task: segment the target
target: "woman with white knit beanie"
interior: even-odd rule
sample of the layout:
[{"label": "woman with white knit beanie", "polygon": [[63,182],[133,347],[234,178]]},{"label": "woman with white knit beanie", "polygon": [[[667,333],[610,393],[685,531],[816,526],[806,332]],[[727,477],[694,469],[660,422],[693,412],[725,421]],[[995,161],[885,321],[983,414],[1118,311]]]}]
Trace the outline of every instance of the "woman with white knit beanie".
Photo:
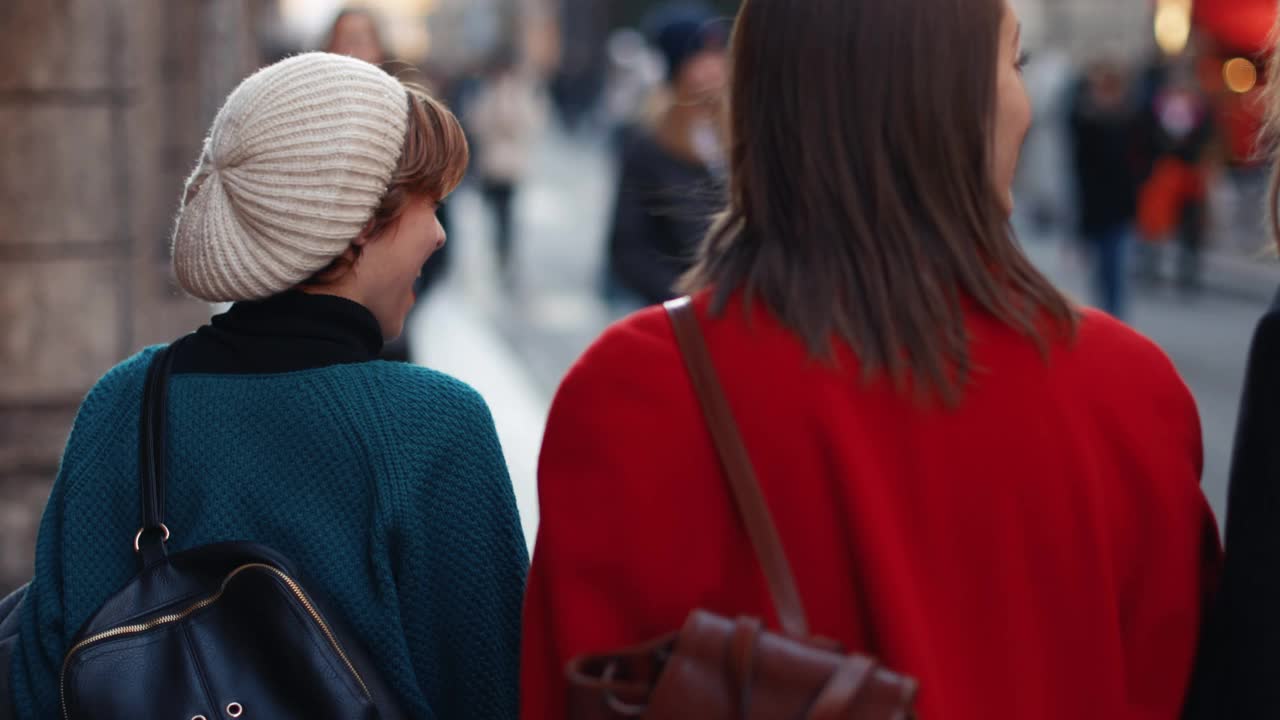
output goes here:
[{"label": "woman with white knit beanie", "polygon": [[[290,559],[359,639],[407,718],[515,718],[521,600],[528,559],[507,469],[486,404],[469,386],[428,369],[376,359],[384,342],[401,334],[423,263],[446,242],[434,211],[463,177],[469,156],[456,118],[440,102],[363,61],[322,52],[288,58],[247,78],[219,111],[183,196],[173,237],[173,270],[185,291],[203,300],[235,304],[175,345],[168,395],[168,488],[163,506],[169,553],[228,540],[264,544]],[[15,715],[25,720],[59,716],[59,671],[76,631],[137,572],[131,540],[138,528],[138,432],[143,380],[157,347],[122,362],[99,381],[81,407],[40,529],[35,575],[27,593],[10,677]]]}]

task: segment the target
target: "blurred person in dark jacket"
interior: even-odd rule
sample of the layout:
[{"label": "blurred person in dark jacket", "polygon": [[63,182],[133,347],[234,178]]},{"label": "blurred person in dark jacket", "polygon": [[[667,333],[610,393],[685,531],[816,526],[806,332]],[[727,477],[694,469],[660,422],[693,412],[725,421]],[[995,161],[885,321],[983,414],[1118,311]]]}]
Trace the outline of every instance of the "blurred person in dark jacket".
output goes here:
[{"label": "blurred person in dark jacket", "polygon": [[667,67],[666,83],[649,122],[631,132],[624,143],[619,186],[608,255],[607,292],[622,305],[644,305],[662,302],[675,296],[672,289],[679,277],[691,266],[696,249],[725,200],[717,178],[724,168],[723,133],[721,119],[722,96],[726,79],[726,33],[723,25],[704,6],[679,4],[661,7],[648,22],[651,40],[665,58]]},{"label": "blurred person in dark jacket", "polygon": [[1126,315],[1129,264],[1137,202],[1138,179],[1132,155],[1137,125],[1137,109],[1121,68],[1113,63],[1099,62],[1088,69],[1077,93],[1070,115],[1070,128],[1079,212],[1079,229],[1094,267],[1096,304],[1115,317],[1122,318]]}]

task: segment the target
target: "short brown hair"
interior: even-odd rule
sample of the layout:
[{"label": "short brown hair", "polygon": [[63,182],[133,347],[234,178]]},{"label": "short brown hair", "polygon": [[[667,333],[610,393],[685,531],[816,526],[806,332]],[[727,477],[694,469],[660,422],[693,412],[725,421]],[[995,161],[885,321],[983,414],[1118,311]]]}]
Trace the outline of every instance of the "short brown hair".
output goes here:
[{"label": "short brown hair", "polygon": [[965,302],[1028,334],[1047,352],[1046,317],[1070,333],[1078,315],[1067,299],[1038,272],[1018,247],[996,193],[991,166],[999,38],[1004,9],[1002,0],[893,0],[889,2],[851,2],[847,0],[744,0],[732,37],[729,121],[730,171],[728,207],[713,227],[681,287],[686,293],[712,288],[713,312],[722,312],[731,296],[741,290],[747,303],[758,297],[819,356],[832,357],[833,339],[852,346],[869,377],[884,370],[899,384],[956,401],[970,371]]},{"label": "short brown hair", "polygon": [[[403,149],[389,185],[363,232],[367,237],[377,237],[395,223],[414,196],[427,196],[438,202],[453,191],[462,181],[469,163],[469,148],[463,129],[454,114],[423,87],[405,82],[409,97],[408,106],[409,120]],[[353,244],[344,253],[304,284],[313,286],[328,284],[340,278],[354,265],[360,254],[360,247]]]}]

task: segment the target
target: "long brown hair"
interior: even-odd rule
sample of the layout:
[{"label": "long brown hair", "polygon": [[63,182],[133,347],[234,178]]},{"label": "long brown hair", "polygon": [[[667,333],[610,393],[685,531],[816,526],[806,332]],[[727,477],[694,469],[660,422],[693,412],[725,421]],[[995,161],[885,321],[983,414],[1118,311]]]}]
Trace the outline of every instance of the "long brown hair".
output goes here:
[{"label": "long brown hair", "polygon": [[874,3],[845,0],[744,0],[733,34],[729,119],[730,157],[729,206],[713,227],[681,289],[689,293],[712,287],[713,312],[721,313],[732,295],[741,290],[747,303],[758,297],[819,356],[832,356],[833,340],[851,345],[869,376],[886,371],[901,388],[910,383],[954,403],[971,371],[964,305],[969,303],[1030,336],[1047,352],[1047,334],[1054,326],[1069,333],[1077,320],[1074,308],[1032,265],[1016,244],[995,190],[992,166],[998,47],[1005,3],[1000,0],[894,0]]}]

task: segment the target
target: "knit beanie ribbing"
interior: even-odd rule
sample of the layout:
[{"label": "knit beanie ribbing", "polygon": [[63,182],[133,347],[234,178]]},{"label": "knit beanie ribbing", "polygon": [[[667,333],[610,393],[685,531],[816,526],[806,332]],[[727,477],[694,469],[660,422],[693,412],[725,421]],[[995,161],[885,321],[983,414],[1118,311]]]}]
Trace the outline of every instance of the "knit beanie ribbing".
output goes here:
[{"label": "knit beanie ribbing", "polygon": [[288,290],[327,266],[350,246],[371,218],[388,187],[402,152],[408,121],[409,95],[400,82],[375,66],[356,59],[325,53],[306,53],[281,61],[248,77],[231,94],[215,118],[198,165],[189,179],[173,237],[173,264],[179,283],[191,295],[212,302],[260,299]]}]

